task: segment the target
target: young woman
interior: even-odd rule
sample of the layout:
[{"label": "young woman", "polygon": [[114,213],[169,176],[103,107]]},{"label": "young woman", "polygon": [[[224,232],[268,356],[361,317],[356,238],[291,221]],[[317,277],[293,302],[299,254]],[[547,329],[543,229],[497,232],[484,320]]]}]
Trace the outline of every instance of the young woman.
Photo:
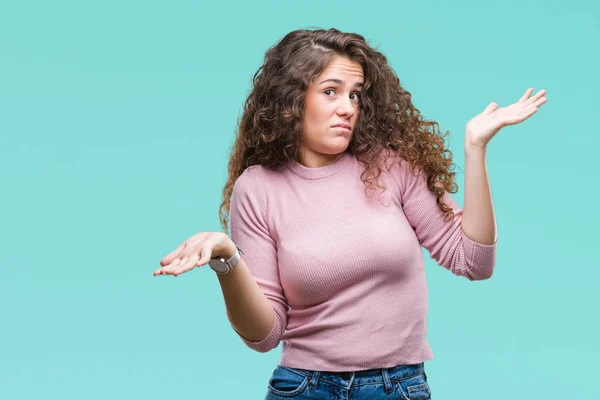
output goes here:
[{"label": "young woman", "polygon": [[232,153],[220,211],[222,227],[227,233],[229,214],[230,234],[204,231],[189,238],[163,259],[155,275],[169,274],[175,276],[207,263],[217,272],[231,326],[249,348],[265,353],[283,343],[281,359],[269,382],[266,399],[426,399],[432,397],[423,363],[434,357],[427,341],[427,286],[421,247],[425,247],[436,262],[456,275],[472,280],[490,279],[494,270],[497,243],[496,226],[485,162],[486,145],[502,127],[527,120],[546,100],[543,90],[532,96],[532,87],[514,104],[500,109],[495,102],[466,124],[465,142],[466,165],[464,210],[448,194],[457,192],[450,151],[446,149],[437,122],[426,121],[411,102],[411,94],[403,88],[384,55],[367,44],[363,36],[331,29],[292,31],[266,53],[264,63],[253,77],[253,90],[247,99]]}]

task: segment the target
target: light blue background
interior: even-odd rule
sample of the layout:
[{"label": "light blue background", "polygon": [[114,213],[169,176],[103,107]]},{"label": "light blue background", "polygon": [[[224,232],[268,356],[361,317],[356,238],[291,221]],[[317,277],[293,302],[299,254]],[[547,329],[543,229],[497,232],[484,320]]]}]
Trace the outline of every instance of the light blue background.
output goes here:
[{"label": "light blue background", "polygon": [[[190,1],[0,1],[0,399],[261,399],[282,347],[261,355],[244,346],[229,326],[218,281],[210,268],[200,268],[177,278],[152,276],[160,259],[193,233],[220,230],[217,212],[226,175],[227,157],[252,76],[261,63],[266,50],[292,29],[318,27],[358,32],[385,53],[420,112],[452,132],[449,143],[457,164],[464,168],[464,124],[493,100],[504,106],[516,101],[529,86],[547,89],[548,102],[527,122],[503,129],[489,144],[488,165],[499,231],[499,250],[495,275],[489,281],[473,282],[454,276],[426,257],[430,293],[429,338],[436,358],[426,363],[434,399],[599,399],[597,383],[600,329],[598,318],[598,200],[597,166],[599,142],[597,129],[600,8],[593,1],[522,1],[322,2],[262,1],[212,4]],[[464,174],[457,170],[460,192],[454,196],[462,206]]]}]

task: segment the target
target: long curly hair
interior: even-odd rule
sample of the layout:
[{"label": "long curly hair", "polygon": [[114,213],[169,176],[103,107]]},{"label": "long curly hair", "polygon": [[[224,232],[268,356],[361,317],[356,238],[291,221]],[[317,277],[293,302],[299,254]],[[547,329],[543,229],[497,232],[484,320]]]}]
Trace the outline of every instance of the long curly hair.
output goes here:
[{"label": "long curly hair", "polygon": [[420,170],[426,174],[428,187],[437,197],[437,204],[449,220],[454,218],[453,210],[442,200],[445,192],[455,193],[459,190],[454,180],[452,152],[444,147],[444,138],[450,133],[440,134],[438,122],[424,120],[418,109],[411,103],[411,94],[401,86],[400,81],[382,53],[369,46],[363,36],[355,33],[346,33],[333,29],[298,30],[288,33],[278,43],[267,50],[263,65],[259,67],[252,79],[253,87],[245,102],[236,138],[232,148],[228,168],[228,179],[223,189],[223,201],[219,208],[219,216],[223,230],[227,234],[231,196],[235,182],[245,169],[253,165],[261,165],[270,169],[280,169],[292,160],[298,160],[305,95],[312,80],[321,73],[336,56],[343,56],[362,65],[364,77],[364,85],[359,105],[359,114],[352,138],[346,151],[354,155],[364,168],[361,179],[365,184],[365,191],[374,187],[386,189],[378,181],[381,171],[383,150],[388,149],[410,163],[413,175]]}]

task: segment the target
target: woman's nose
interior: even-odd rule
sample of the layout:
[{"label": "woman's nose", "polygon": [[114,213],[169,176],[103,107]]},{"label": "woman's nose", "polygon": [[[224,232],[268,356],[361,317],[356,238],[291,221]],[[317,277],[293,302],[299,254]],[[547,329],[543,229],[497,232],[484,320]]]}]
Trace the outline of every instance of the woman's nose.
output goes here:
[{"label": "woman's nose", "polygon": [[354,108],[350,100],[346,100],[348,101],[342,101],[342,102],[338,107],[336,112],[340,115],[346,115],[350,117],[353,116],[354,112]]}]

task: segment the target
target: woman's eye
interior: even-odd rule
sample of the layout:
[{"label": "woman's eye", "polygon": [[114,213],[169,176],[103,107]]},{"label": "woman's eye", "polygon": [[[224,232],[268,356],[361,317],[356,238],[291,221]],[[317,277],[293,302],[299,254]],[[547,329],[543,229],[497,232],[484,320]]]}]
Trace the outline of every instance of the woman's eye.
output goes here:
[{"label": "woman's eye", "polygon": [[[355,92],[351,94],[351,96],[354,95],[356,100],[360,100],[361,94],[360,92]],[[335,93],[335,89],[327,89],[322,93],[325,93],[328,97],[330,92],[331,92]]]}]

